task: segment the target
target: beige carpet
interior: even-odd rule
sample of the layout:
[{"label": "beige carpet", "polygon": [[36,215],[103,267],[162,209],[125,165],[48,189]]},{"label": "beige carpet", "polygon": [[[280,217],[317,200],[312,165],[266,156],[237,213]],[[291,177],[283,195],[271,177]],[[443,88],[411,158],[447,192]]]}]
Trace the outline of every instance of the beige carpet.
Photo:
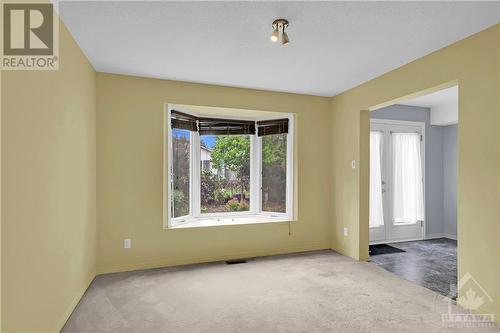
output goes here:
[{"label": "beige carpet", "polygon": [[[103,275],[96,278],[67,322],[63,332],[337,332],[417,332],[472,331],[468,329],[447,328],[442,325],[441,314],[448,311],[447,304],[441,295],[405,280],[370,263],[355,261],[330,251],[252,259],[244,264],[230,265],[216,263]],[[498,331],[494,327],[477,331]]]}]

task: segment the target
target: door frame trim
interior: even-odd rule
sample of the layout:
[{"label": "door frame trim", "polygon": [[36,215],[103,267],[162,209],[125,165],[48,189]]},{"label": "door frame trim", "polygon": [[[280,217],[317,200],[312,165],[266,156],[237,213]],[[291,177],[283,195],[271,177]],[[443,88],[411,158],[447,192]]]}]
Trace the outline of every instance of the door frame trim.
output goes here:
[{"label": "door frame trim", "polygon": [[[423,191],[424,213],[424,219],[422,227],[422,233],[421,238],[410,240],[426,240],[427,209],[426,200],[426,135],[425,131],[426,127],[426,122],[413,121],[395,120],[391,119],[373,118],[370,117],[370,125],[373,123],[378,124],[393,125],[412,126],[419,127],[422,133],[422,165],[423,185]],[[405,240],[399,240],[377,241],[371,243],[369,239],[369,245],[396,242],[403,241]],[[371,131],[371,125],[370,128]]]}]

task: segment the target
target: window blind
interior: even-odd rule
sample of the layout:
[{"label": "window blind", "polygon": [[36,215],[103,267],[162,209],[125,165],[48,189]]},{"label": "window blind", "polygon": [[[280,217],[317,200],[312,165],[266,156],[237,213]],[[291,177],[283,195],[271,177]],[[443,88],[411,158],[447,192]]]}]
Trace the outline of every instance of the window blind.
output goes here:
[{"label": "window blind", "polygon": [[174,110],[171,110],[171,124],[172,128],[182,129],[192,131],[198,131],[200,135],[255,135],[257,130],[258,137],[259,136],[288,133],[289,122],[288,118],[259,121],[255,122],[255,121],[231,119],[212,118],[204,117],[199,117]]},{"label": "window blind", "polygon": [[278,119],[261,121],[257,121],[258,136],[261,136],[277,134],[288,133],[289,118],[285,118],[283,119]]},{"label": "window blind", "polygon": [[198,118],[199,134],[202,135],[252,135],[256,133],[255,126],[255,121],[238,120],[230,119],[208,118]]},{"label": "window blind", "polygon": [[171,112],[171,126],[172,128],[181,129],[192,131],[198,131],[197,122],[198,117],[177,111],[173,110]]}]

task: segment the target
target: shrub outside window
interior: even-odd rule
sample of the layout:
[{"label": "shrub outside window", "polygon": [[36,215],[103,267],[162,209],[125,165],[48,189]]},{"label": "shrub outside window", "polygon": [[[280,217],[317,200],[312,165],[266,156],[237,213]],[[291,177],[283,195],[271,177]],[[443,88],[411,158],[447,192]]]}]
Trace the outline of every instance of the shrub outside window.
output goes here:
[{"label": "shrub outside window", "polygon": [[200,176],[201,180],[201,213],[211,213],[245,211],[249,211],[250,207],[250,135],[204,135],[200,137],[200,152],[202,167]]},{"label": "shrub outside window", "polygon": [[262,194],[261,198],[262,202],[262,211],[285,213],[286,211],[286,190],[287,138],[287,134],[272,134],[274,135],[262,136],[262,157],[261,161],[262,167]]},{"label": "shrub outside window", "polygon": [[173,217],[179,217],[189,215],[190,211],[190,204],[189,206],[190,198],[190,132],[182,129],[173,129],[172,134],[172,146],[173,156],[172,160],[173,164],[172,166],[173,192],[171,203],[173,213]]}]

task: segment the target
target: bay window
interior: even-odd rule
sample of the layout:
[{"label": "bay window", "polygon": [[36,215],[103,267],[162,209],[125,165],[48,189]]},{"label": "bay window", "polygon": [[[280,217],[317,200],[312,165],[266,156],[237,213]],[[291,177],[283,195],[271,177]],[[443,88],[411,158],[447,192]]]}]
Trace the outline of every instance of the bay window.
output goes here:
[{"label": "bay window", "polygon": [[256,116],[242,119],[207,116],[197,113],[169,109],[167,116],[167,199],[167,226],[171,228],[290,221],[293,217],[293,158],[293,117],[289,114],[271,119],[262,119],[256,111]]}]

